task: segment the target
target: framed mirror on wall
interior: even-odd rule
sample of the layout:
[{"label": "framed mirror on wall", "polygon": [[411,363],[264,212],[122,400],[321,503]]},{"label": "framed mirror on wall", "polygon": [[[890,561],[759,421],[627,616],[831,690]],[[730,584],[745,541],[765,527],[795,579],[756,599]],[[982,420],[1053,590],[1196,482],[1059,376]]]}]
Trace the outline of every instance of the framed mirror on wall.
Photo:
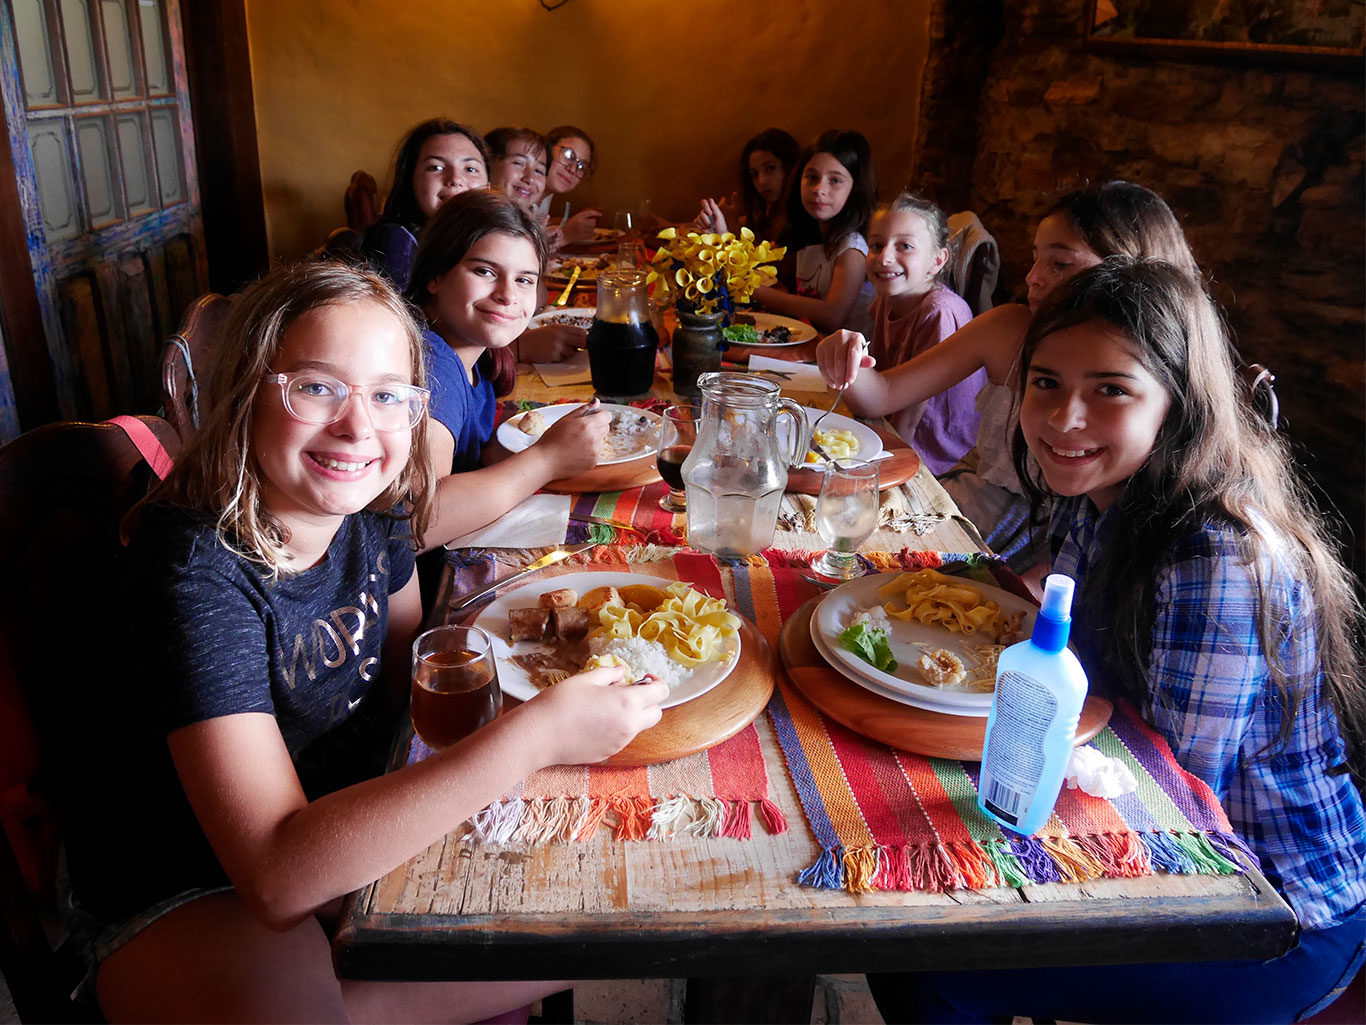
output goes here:
[{"label": "framed mirror on wall", "polygon": [[1087,0],[1085,31],[1087,42],[1098,51],[1167,59],[1296,65],[1359,67],[1366,50],[1366,6],[1358,0],[1281,0],[1273,5],[1260,0]]}]

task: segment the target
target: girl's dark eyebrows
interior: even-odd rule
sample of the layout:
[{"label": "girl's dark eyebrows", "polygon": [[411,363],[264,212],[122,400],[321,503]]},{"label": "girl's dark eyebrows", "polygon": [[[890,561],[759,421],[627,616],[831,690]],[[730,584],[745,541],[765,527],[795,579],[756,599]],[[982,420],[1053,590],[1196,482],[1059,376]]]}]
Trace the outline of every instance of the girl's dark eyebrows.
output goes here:
[{"label": "girl's dark eyebrows", "polygon": [[1087,372],[1084,376],[1089,379],[1112,378],[1120,378],[1130,380],[1139,380],[1138,375],[1119,371],[1102,371]]},{"label": "girl's dark eyebrows", "polygon": [[[485,257],[467,257],[466,260],[472,264],[483,265],[500,272],[507,272],[507,267],[503,264]],[[540,274],[539,268],[534,268],[530,269],[525,269],[513,272],[518,275],[529,275],[539,278]]]}]

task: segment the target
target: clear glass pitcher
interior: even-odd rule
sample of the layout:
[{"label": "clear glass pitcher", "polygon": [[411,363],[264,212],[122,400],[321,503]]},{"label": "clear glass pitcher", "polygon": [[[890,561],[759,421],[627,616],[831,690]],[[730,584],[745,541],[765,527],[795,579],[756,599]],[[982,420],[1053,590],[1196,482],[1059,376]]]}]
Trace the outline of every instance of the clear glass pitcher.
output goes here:
[{"label": "clear glass pitcher", "polygon": [[654,380],[655,360],[659,337],[652,319],[645,270],[621,269],[600,273],[597,284],[597,310],[586,340],[593,388],[602,398],[618,400],[637,398],[649,393]]},{"label": "clear glass pitcher", "polygon": [[[794,400],[782,398],[778,385],[761,377],[739,373],[710,372],[698,378],[702,409],[697,439],[681,469],[686,491],[688,542],[692,547],[725,558],[740,558],[760,552],[772,544],[781,497],[786,487],[789,467],[802,465],[809,429],[805,411]],[[794,429],[783,440],[778,429],[778,417],[784,414],[792,416]]]}]

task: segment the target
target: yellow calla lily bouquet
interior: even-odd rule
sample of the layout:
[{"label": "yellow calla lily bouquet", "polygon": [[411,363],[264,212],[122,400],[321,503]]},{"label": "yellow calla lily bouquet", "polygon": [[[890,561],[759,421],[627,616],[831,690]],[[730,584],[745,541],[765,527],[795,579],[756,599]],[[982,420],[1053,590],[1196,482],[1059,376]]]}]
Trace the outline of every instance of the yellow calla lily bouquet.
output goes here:
[{"label": "yellow calla lily bouquet", "polygon": [[722,310],[728,319],[737,304],[747,302],[757,287],[776,281],[775,269],[765,265],[780,260],[786,253],[785,247],[771,247],[768,241],[757,242],[750,228],[742,227],[738,236],[730,232],[722,234],[689,232],[680,237],[676,228],[669,227],[657,235],[662,242],[651,263],[646,283],[659,283],[660,299],[671,299],[679,309],[708,314]]}]

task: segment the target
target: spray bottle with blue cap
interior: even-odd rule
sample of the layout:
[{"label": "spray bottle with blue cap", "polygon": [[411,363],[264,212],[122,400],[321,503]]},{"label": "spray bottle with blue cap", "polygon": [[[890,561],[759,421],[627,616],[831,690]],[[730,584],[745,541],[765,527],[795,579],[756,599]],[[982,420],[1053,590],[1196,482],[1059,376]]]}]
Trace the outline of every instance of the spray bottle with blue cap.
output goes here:
[{"label": "spray bottle with blue cap", "polygon": [[998,659],[996,688],[988,720],[978,793],[979,806],[1003,825],[1021,834],[1034,834],[1049,818],[1063,783],[1087,689],[1087,677],[1075,655],[1067,648],[1074,581],[1061,573],[1047,576],[1042,604],[1030,639],[1007,648]]}]

